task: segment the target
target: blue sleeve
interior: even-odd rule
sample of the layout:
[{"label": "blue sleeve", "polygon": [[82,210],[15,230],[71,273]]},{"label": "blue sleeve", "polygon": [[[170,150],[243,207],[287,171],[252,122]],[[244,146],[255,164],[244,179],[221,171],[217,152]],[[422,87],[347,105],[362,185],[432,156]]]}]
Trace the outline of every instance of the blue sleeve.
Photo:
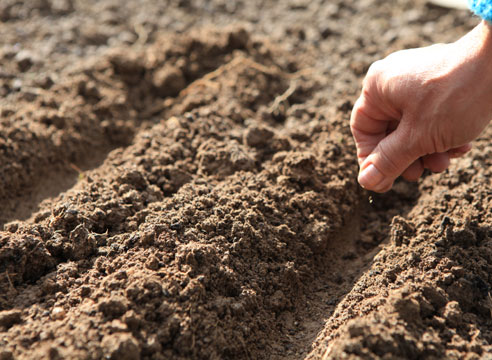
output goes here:
[{"label": "blue sleeve", "polygon": [[469,5],[471,10],[477,15],[481,17],[483,19],[489,22],[492,22],[492,0],[468,0]]}]

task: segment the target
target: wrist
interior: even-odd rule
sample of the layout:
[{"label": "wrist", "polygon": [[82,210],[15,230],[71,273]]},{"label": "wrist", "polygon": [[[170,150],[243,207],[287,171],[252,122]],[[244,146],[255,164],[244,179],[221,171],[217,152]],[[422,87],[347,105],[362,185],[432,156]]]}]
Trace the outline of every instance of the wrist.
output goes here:
[{"label": "wrist", "polygon": [[462,54],[462,61],[469,63],[474,63],[477,67],[481,68],[481,71],[491,75],[486,77],[491,81],[492,81],[492,24],[484,20],[479,25],[474,28],[471,32],[466,35],[457,42],[459,54]]},{"label": "wrist", "polygon": [[480,35],[479,42],[477,48],[476,56],[477,64],[481,70],[483,78],[488,84],[488,88],[492,90],[492,25],[489,21],[483,20],[478,27],[480,31]]},{"label": "wrist", "polygon": [[492,24],[485,20],[483,20],[479,26],[481,27],[482,37],[482,44],[485,52],[487,49],[492,52]]}]

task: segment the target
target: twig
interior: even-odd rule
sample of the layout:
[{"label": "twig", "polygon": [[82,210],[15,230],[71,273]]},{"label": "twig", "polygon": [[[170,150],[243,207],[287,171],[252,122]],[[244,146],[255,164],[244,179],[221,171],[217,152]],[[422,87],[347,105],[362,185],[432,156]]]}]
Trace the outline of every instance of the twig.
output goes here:
[{"label": "twig", "polygon": [[[314,70],[311,68],[307,68],[291,74],[286,73],[275,67],[268,67],[243,56],[238,56],[229,62],[223,65],[193,82],[180,92],[179,96],[183,96],[186,95],[196,86],[208,84],[212,84],[211,80],[219,76],[238,65],[242,64],[266,74],[278,76],[289,79],[295,79],[307,74],[311,74]],[[214,84],[213,86],[219,87]]]},{"label": "twig", "polygon": [[188,94],[194,87],[202,84],[209,83],[213,79],[217,77],[226,71],[232,68],[246,59],[242,57],[237,57],[233,59],[233,60],[226,64],[221,66],[215,70],[194,81],[185,88],[180,92],[179,96],[183,96]]},{"label": "twig", "polygon": [[10,286],[17,294],[17,291],[10,278],[8,271],[6,269],[5,273]]},{"label": "twig", "polygon": [[325,352],[324,353],[322,357],[322,360],[328,360],[329,356],[330,356],[333,345],[333,342],[331,342],[327,347]]},{"label": "twig", "polygon": [[143,45],[147,42],[149,33],[142,24],[138,24],[138,23],[134,25],[135,32],[138,37],[136,43],[135,41],[135,45]]},{"label": "twig", "polygon": [[39,247],[41,243],[42,242],[37,242],[35,246],[28,254],[29,255],[30,255],[36,251]]},{"label": "twig", "polygon": [[290,85],[288,89],[282,94],[276,97],[272,105],[270,106],[269,111],[271,113],[275,112],[279,108],[281,104],[287,100],[296,91],[297,87],[297,81],[293,81]]}]

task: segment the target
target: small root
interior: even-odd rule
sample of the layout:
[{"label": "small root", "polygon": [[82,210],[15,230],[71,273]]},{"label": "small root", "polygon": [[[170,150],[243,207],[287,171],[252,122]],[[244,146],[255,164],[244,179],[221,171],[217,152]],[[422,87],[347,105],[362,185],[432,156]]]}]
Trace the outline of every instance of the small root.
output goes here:
[{"label": "small root", "polygon": [[135,45],[145,45],[148,39],[149,33],[145,28],[144,26],[140,24],[136,24],[134,27],[135,33],[136,33],[138,37],[136,43],[135,41]]},{"label": "small root", "polygon": [[274,113],[278,111],[281,105],[289,99],[294,93],[297,89],[297,81],[293,81],[290,85],[288,89],[282,94],[276,97],[273,103],[269,108],[268,110],[270,113]]},{"label": "small root", "polygon": [[18,293],[9,275],[8,271],[5,271],[5,274],[11,289],[16,293]]},{"label": "small root", "polygon": [[259,72],[273,76],[277,76],[289,79],[296,79],[307,74],[311,74],[314,70],[311,68],[304,69],[294,73],[288,74],[276,67],[272,66],[270,67],[263,65],[243,56],[238,56],[229,62],[221,66],[215,70],[198,79],[193,82],[180,92],[179,96],[184,96],[191,92],[196,86],[205,86],[210,85],[215,87],[219,87],[219,85],[211,81],[229,70],[230,70],[239,65],[245,65],[245,66],[259,71]]}]

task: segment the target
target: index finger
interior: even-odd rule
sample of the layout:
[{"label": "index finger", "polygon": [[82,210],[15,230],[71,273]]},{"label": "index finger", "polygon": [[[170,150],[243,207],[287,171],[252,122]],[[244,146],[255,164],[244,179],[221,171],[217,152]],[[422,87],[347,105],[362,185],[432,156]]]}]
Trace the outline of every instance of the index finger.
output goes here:
[{"label": "index finger", "polygon": [[368,100],[367,96],[361,95],[355,104],[351,116],[350,125],[352,134],[356,143],[358,160],[360,165],[364,161],[367,156],[371,154],[378,144],[382,140],[387,136],[389,130],[393,130],[392,123],[396,120],[383,114]]}]

